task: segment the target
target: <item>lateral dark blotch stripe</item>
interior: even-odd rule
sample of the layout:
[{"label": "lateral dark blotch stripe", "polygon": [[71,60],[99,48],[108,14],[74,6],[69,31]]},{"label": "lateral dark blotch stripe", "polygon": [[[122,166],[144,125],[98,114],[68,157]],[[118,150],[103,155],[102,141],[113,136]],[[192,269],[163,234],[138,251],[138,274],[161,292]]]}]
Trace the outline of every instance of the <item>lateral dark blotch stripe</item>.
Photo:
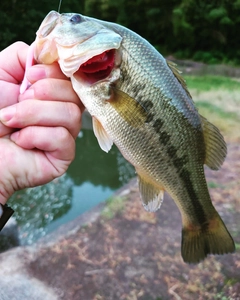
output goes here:
[{"label": "lateral dark blotch stripe", "polygon": [[169,142],[170,138],[170,136],[166,131],[162,131],[161,133],[160,131],[159,139],[160,143],[165,145]]},{"label": "lateral dark blotch stripe", "polygon": [[154,114],[153,113],[149,113],[147,116],[145,123],[148,123],[152,121],[154,117]]},{"label": "lateral dark blotch stripe", "polygon": [[183,157],[177,157],[173,158],[173,163],[175,167],[179,170],[181,170],[187,162],[187,160],[186,156],[181,156]]},{"label": "lateral dark blotch stripe", "polygon": [[125,82],[126,83],[130,82],[131,80],[131,79],[129,75],[127,70],[126,69],[122,69],[121,74],[121,80]]},{"label": "lateral dark blotch stripe", "polygon": [[170,157],[173,158],[176,156],[177,150],[173,145],[171,145],[167,148],[167,152]]},{"label": "lateral dark blotch stripe", "polygon": [[147,114],[146,118],[145,123],[148,123],[152,121],[155,115],[153,112],[150,112],[151,108],[152,110],[153,104],[150,100],[148,100],[142,101],[141,99],[143,98],[140,96],[139,95],[138,100],[141,104],[144,109],[147,113]]},{"label": "lateral dark blotch stripe", "polygon": [[208,221],[203,208],[194,189],[192,182],[191,183],[190,173],[186,168],[182,168],[182,169],[179,173],[179,175],[183,182],[185,183],[187,191],[191,200],[192,200],[193,205],[196,212],[196,217],[198,220],[199,224],[204,225],[206,226],[202,227],[202,230],[207,230],[208,226]]},{"label": "lateral dark blotch stripe", "polygon": [[146,85],[144,84],[140,84],[142,85],[134,85],[132,88],[132,92],[135,97],[136,97],[141,90],[144,90]]},{"label": "lateral dark blotch stripe", "polygon": [[154,123],[153,126],[155,130],[156,133],[160,132],[161,129],[164,123],[161,119],[157,119]]},{"label": "lateral dark blotch stripe", "polygon": [[177,155],[177,151],[176,147],[172,146],[174,145],[169,145],[167,148],[167,153],[172,160],[173,164],[177,170],[179,172],[184,166],[187,162],[188,161],[187,156],[188,155],[183,155],[182,157],[178,157]]},{"label": "lateral dark blotch stripe", "polygon": [[149,110],[153,107],[153,103],[149,100],[144,101],[142,103],[143,107],[147,110]]}]

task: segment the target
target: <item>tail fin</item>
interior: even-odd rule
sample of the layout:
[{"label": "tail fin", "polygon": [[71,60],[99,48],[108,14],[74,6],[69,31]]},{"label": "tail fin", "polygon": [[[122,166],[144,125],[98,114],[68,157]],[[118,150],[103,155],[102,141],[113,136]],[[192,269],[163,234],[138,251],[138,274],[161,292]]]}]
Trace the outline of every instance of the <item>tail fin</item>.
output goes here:
[{"label": "tail fin", "polygon": [[204,259],[208,254],[222,254],[231,253],[235,251],[235,245],[233,240],[225,225],[221,219],[217,212],[212,220],[200,227],[193,229],[194,225],[191,229],[185,227],[182,231],[182,256],[184,261],[188,263],[197,263]]}]

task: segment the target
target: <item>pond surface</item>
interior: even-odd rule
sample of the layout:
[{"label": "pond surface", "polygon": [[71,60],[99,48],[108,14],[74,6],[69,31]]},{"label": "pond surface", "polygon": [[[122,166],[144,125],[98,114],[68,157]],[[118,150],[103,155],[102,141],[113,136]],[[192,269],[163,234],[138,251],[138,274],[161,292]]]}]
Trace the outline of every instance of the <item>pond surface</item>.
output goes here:
[{"label": "pond surface", "polygon": [[50,183],[46,185],[17,192],[10,199],[9,204],[15,211],[14,215],[18,224],[21,244],[30,244],[34,242],[39,238],[54,230],[59,226],[75,218],[108,198],[119,188],[129,181],[135,174],[134,168],[125,160],[114,145],[109,154],[101,150],[95,137],[89,122],[89,118],[86,114],[83,120],[83,128],[76,142],[76,156],[74,161],[69,168],[66,174]]}]

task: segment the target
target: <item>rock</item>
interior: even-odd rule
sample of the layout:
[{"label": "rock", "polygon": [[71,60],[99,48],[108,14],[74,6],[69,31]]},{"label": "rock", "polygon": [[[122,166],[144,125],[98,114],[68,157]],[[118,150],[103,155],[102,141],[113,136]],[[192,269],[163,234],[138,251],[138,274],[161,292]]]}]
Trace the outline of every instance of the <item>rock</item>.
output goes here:
[{"label": "rock", "polygon": [[44,299],[51,300],[55,300],[59,299],[59,295],[55,290],[50,288],[46,284],[35,278],[28,273],[26,269],[27,265],[31,259],[33,253],[24,247],[19,247],[1,254],[0,257],[0,266],[1,264],[0,274],[1,278],[0,283],[0,300],[16,300],[29,299],[40,300]]},{"label": "rock", "polygon": [[[44,299],[49,300],[54,300],[65,299],[64,290],[55,286],[51,286],[51,280],[55,281],[51,276],[50,272],[44,273],[44,280],[38,279],[36,275],[41,272],[41,265],[44,265],[45,259],[38,261],[38,257],[41,256],[41,252],[46,250],[57,244],[64,237],[73,235],[84,225],[95,221],[99,216],[104,205],[101,203],[90,211],[80,216],[76,219],[62,226],[52,234],[49,235],[41,239],[35,244],[28,246],[18,246],[18,234],[16,221],[12,217],[9,221],[7,225],[1,233],[0,244],[5,238],[8,242],[8,247],[2,247],[0,257],[0,300],[20,300],[24,299],[29,300],[40,300]],[[35,275],[31,268],[31,266],[36,260],[40,263]],[[52,264],[52,270],[55,275],[59,272]],[[12,249],[6,252],[9,247],[16,247]]]}]

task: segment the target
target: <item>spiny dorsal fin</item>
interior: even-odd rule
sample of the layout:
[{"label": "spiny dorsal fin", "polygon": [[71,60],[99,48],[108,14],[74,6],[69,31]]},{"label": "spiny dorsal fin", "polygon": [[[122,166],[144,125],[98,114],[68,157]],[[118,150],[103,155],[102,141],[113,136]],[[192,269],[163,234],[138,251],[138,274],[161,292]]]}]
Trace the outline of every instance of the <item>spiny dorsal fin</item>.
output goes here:
[{"label": "spiny dorsal fin", "polygon": [[204,163],[210,168],[213,170],[217,170],[220,168],[224,161],[227,154],[227,147],[223,137],[218,128],[212,124],[206,119],[202,116],[200,116],[201,118],[202,125],[204,137],[206,154]]},{"label": "spiny dorsal fin", "polygon": [[161,187],[157,187],[146,181],[144,177],[143,177],[138,174],[138,182],[141,198],[144,209],[149,212],[154,212],[159,209],[163,200],[164,195],[164,191]]},{"label": "spiny dorsal fin", "polygon": [[191,95],[188,90],[186,82],[182,76],[181,75],[182,72],[177,68],[177,64],[174,63],[168,60],[166,60],[167,64],[173,73],[176,78],[182,86],[183,88],[186,92],[189,97],[192,98]]}]

